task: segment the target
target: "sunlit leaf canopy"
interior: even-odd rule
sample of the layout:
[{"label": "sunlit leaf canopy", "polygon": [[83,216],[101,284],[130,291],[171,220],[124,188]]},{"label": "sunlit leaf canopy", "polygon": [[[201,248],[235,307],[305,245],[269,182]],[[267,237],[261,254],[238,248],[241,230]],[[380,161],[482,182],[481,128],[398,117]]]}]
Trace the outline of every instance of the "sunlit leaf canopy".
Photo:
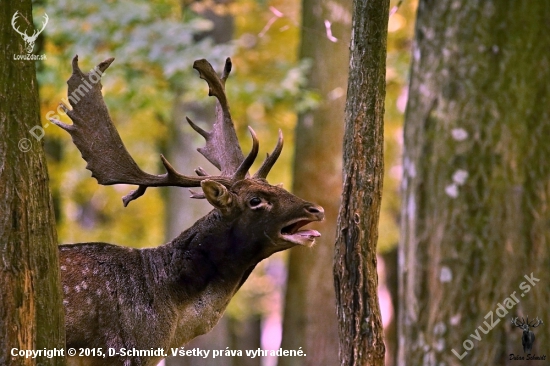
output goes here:
[{"label": "sunlit leaf canopy", "polygon": [[[292,183],[293,134],[297,113],[314,107],[323,100],[316,92],[305,87],[307,71],[312,60],[297,60],[300,29],[300,2],[295,0],[259,1],[241,0],[218,6],[210,1],[189,2],[172,0],[146,1],[141,0],[121,1],[94,0],[79,2],[61,0],[49,2],[45,7],[35,4],[34,16],[46,12],[49,16],[44,48],[47,60],[42,62],[38,76],[41,96],[42,120],[46,133],[44,139],[49,161],[50,178],[55,203],[60,243],[101,241],[139,247],[157,246],[165,241],[164,232],[165,212],[161,189],[151,189],[137,201],[124,208],[119,198],[135,187],[124,186],[100,187],[85,168],[85,163],[65,133],[47,122],[45,115],[52,110],[65,122],[70,123],[69,118],[58,113],[58,104],[66,95],[66,81],[70,74],[70,61],[75,54],[79,54],[81,69],[88,70],[109,56],[116,59],[102,79],[104,96],[112,117],[127,147],[144,171],[162,173],[159,155],[165,147],[173,118],[175,97],[214,108],[214,101],[207,96],[207,87],[192,68],[193,60],[206,58],[220,71],[226,56],[233,57],[234,70],[226,88],[232,113],[244,151],[249,148],[250,142],[245,130],[249,124],[259,135],[262,153],[270,150],[275,143],[277,129],[282,128],[285,136],[285,149],[269,178],[272,183],[283,182],[288,189]],[[386,117],[386,170],[380,233],[380,249],[385,250],[397,244],[398,189],[400,174],[401,127],[402,123],[415,2],[405,2],[389,20]],[[233,15],[235,24],[233,41],[221,45],[199,35],[213,27],[211,22],[198,16],[206,6],[219,13]],[[195,167],[176,167],[189,175]],[[199,147],[203,143],[197,134],[193,147]],[[335,72],[347,73],[347,64]]]}]

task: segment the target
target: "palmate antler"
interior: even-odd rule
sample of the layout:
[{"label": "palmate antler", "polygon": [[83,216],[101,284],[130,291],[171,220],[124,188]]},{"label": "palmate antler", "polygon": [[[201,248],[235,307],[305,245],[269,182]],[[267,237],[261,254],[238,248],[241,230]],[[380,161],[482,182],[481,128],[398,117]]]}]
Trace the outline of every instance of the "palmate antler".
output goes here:
[{"label": "palmate antler", "polygon": [[[68,93],[72,111],[61,102],[61,106],[74,123],[70,126],[55,119],[50,120],[70,133],[74,143],[80,151],[93,177],[102,185],[126,184],[138,184],[139,188],[122,198],[125,206],[145,193],[147,187],[173,186],[184,187],[200,187],[201,181],[207,179],[216,181],[229,187],[237,181],[245,178],[258,153],[259,143],[253,130],[249,127],[253,142],[252,150],[245,159],[239,145],[225,92],[225,84],[232,67],[231,60],[227,58],[221,79],[215,72],[210,64],[205,60],[196,60],[193,66],[199,73],[200,77],[208,83],[209,95],[217,97],[216,118],[212,131],[208,132],[195,125],[191,120],[187,119],[192,128],[205,138],[206,146],[197,150],[208,160],[221,171],[220,175],[212,176],[206,174],[202,168],[195,170],[198,176],[190,176],[179,174],[161,154],[161,160],[167,172],[163,175],[152,175],[141,170],[125,147],[110,117],[101,93],[100,77],[115,59],[112,58],[105,60],[88,73],[83,73],[78,66],[78,55],[72,61],[73,72],[68,81]],[[279,130],[279,140],[272,154],[267,157],[253,178],[265,178],[281,152],[283,144],[282,134]],[[202,194],[193,193],[193,198],[203,198]]]}]

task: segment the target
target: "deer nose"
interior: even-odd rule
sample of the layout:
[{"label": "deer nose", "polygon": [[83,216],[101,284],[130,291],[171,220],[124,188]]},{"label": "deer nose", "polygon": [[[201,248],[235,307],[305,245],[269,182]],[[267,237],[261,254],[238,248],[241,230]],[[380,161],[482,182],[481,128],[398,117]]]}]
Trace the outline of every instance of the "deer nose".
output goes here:
[{"label": "deer nose", "polygon": [[324,217],[324,211],[323,207],[311,204],[305,207],[307,212],[316,216],[320,219],[323,219]]}]

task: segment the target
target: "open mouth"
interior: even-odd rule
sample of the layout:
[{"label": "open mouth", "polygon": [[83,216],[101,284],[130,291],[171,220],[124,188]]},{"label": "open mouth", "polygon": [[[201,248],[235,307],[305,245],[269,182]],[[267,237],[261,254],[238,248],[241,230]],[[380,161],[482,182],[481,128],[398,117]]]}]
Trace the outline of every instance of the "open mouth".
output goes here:
[{"label": "open mouth", "polygon": [[287,241],[300,245],[313,246],[316,237],[320,237],[321,235],[318,231],[314,230],[300,230],[300,228],[312,222],[312,220],[303,219],[294,222],[282,228],[281,233],[282,238]]}]

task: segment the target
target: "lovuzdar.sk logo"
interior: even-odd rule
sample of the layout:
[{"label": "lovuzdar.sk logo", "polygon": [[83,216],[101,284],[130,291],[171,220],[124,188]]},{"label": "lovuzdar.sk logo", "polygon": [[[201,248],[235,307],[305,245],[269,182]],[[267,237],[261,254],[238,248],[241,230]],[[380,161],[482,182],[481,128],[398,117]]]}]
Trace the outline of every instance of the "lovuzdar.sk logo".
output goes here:
[{"label": "lovuzdar.sk logo", "polygon": [[[46,60],[46,54],[40,55],[36,55],[32,54],[34,48],[35,42],[38,37],[44,30],[48,22],[49,18],[45,13],[43,17],[44,19],[41,30],[34,30],[33,34],[28,36],[28,30],[21,31],[17,23],[19,19],[20,14],[17,10],[12,17],[11,24],[13,28],[23,39],[25,43],[25,50],[28,54],[16,55],[14,53],[14,60]],[[22,18],[26,20],[26,23],[32,25],[32,21],[24,17]]]},{"label": "lovuzdar.sk logo", "polygon": [[528,315],[525,320],[522,316],[521,321],[518,320],[518,317],[513,318],[511,322],[513,325],[523,330],[522,339],[522,343],[524,354],[528,354],[525,356],[517,355],[513,354],[513,353],[509,355],[509,360],[546,360],[546,355],[541,355],[531,354],[535,340],[535,334],[531,329],[538,327],[540,325],[544,322],[538,318],[530,322]]}]

